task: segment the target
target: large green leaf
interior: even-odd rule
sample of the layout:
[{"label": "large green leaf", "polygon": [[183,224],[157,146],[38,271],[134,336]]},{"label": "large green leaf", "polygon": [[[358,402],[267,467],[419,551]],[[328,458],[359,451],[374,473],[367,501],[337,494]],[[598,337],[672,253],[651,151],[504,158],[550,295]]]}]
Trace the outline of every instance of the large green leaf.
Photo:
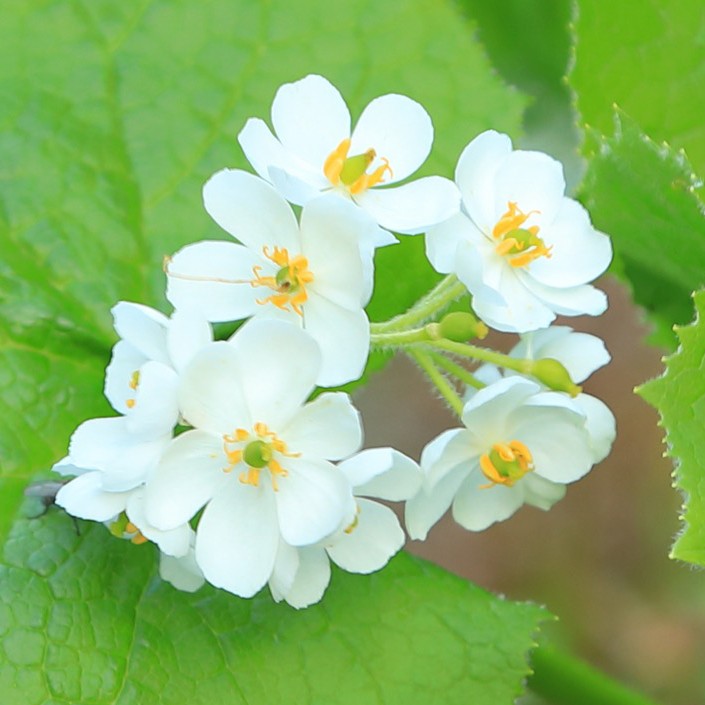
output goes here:
[{"label": "large green leaf", "polygon": [[[436,125],[436,147],[423,173],[451,173],[460,150],[476,133],[489,127],[516,132],[524,99],[501,83],[453,7],[430,0],[343,3],[227,0],[154,0],[145,2],[37,0],[11,0],[4,5],[0,36],[0,240],[3,246],[0,258],[0,541],[9,532],[0,579],[0,691],[6,703],[261,702],[429,702],[443,692],[444,702],[507,702],[519,692],[539,609],[507,603],[427,565],[403,556],[374,578],[337,575],[324,603],[300,614],[265,597],[246,602],[208,588],[192,596],[181,594],[156,580],[152,554],[112,539],[102,528],[82,525],[79,537],[65,515],[15,521],[26,479],[63,456],[71,429],[87,417],[109,413],[101,397],[102,375],[113,339],[109,309],[119,298],[163,305],[162,258],[182,245],[203,238],[227,238],[209,219],[201,206],[200,187],[211,173],[225,166],[246,167],[235,137],[248,116],[266,117],[277,86],[311,72],[323,73],[343,91],[356,115],[373,96],[392,91],[409,94],[427,105]],[[412,303],[437,278],[423,256],[423,238],[408,238],[379,255],[372,317],[386,318]]]},{"label": "large green leaf", "polygon": [[649,311],[656,326],[654,341],[669,347],[673,346],[672,323],[687,323],[692,315],[691,292],[705,284],[705,221],[703,205],[695,190],[699,182],[684,154],[673,150],[666,144],[658,145],[643,134],[635,122],[617,113],[614,137],[599,138],[599,145],[591,158],[582,188],[583,201],[589,209],[595,225],[611,236],[619,261],[618,266],[631,284],[635,300]]},{"label": "large green leaf", "polygon": [[113,705],[155,704],[300,705],[306,703],[403,705],[413,703],[495,705],[514,701],[529,671],[525,653],[533,644],[533,635],[545,612],[536,606],[516,604],[499,599],[423,561],[402,554],[377,576],[353,576],[336,572],[325,602],[300,612],[273,602],[267,593],[248,601],[208,588],[193,594],[180,593],[154,577],[154,555],[149,546],[136,547],[112,538],[105,529],[82,523],[79,536],[68,517],[57,514],[18,522],[5,549],[5,567],[0,568],[0,636],[4,646],[0,678],[3,705],[76,704]]},{"label": "large green leaf", "polygon": [[612,124],[612,108],[615,103],[637,121],[645,132],[657,141],[666,140],[677,148],[684,148],[699,174],[705,172],[705,123],[703,119],[702,88],[705,83],[705,16],[701,0],[625,0],[608,4],[602,0],[579,0],[575,29],[575,60],[570,82],[576,92],[577,106],[583,121],[603,134],[609,134]]},{"label": "large green leaf", "polygon": [[676,487],[682,491],[684,496],[684,530],[678,537],[672,549],[672,557],[705,566],[705,433],[705,371],[702,364],[705,359],[705,290],[694,293],[696,317],[692,324],[675,328],[680,343],[679,350],[666,359],[666,370],[662,376],[645,384],[637,391],[660,411],[662,425],[665,429],[669,455],[675,459],[677,465],[674,474]]}]

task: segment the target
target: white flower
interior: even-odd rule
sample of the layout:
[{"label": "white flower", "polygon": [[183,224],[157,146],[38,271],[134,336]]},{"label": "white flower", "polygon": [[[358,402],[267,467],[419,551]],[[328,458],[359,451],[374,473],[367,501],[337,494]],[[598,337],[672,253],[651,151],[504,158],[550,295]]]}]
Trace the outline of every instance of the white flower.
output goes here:
[{"label": "white flower", "polygon": [[363,308],[371,292],[371,268],[365,273],[357,242],[360,235],[376,225],[346,201],[329,196],[316,199],[303,208],[300,227],[290,206],[268,183],[244,171],[224,170],[214,175],[204,187],[204,199],[207,210],[220,226],[243,243],[207,241],[188,246],[179,251],[169,263],[167,297],[177,309],[184,307],[197,308],[209,321],[229,321],[255,316],[259,318],[285,318],[303,327],[318,343],[324,355],[317,383],[323,386],[333,386],[359,378],[366,362],[369,350],[369,322]]},{"label": "white flower", "polygon": [[393,501],[406,501],[418,492],[422,479],[419,467],[413,460],[391,448],[367,449],[337,465],[352,486],[355,498],[355,513],[352,520],[349,516],[336,532],[314,546],[295,548],[282,541],[279,546],[272,576],[268,582],[275,601],[284,600],[293,607],[303,608],[320,600],[330,580],[329,559],[346,571],[365,574],[381,569],[404,544],[404,533],[393,511],[369,497]]},{"label": "white flower", "polygon": [[443,273],[454,272],[473,295],[472,307],[487,324],[501,331],[524,332],[548,326],[556,315],[598,315],[606,309],[606,295],[588,284],[608,268],[612,253],[609,238],[592,227],[588,214],[580,204],[564,196],[565,184],[561,165],[543,153],[513,149],[508,136],[487,130],[476,138],[462,152],[456,170],[456,180],[462,195],[462,213],[428,232],[426,239],[427,254],[435,269]]},{"label": "white flower", "polygon": [[213,343],[199,352],[183,373],[179,405],[185,420],[196,428],[175,438],[165,453],[146,487],[146,518],[151,525],[166,531],[189,521],[205,505],[197,529],[196,560],[207,581],[243,597],[253,596],[270,578],[280,540],[294,546],[312,545],[335,530],[351,511],[353,501],[350,486],[344,475],[329,461],[345,458],[358,448],[362,438],[359,417],[345,393],[325,393],[305,405],[319,372],[320,352],[315,342],[297,327],[283,321],[261,320],[246,323],[230,342]]},{"label": "white flower", "polygon": [[192,533],[192,540],[190,544],[188,552],[183,556],[178,557],[169,555],[163,552],[160,553],[160,562],[159,567],[160,577],[172,585],[179,590],[189,592],[195,592],[205,583],[205,579],[195,559],[195,533]]},{"label": "white flower", "polygon": [[[272,106],[272,121],[276,138],[262,119],[249,119],[239,136],[239,142],[247,158],[261,177],[270,181],[292,203],[303,205],[321,192],[332,191],[353,201],[367,212],[383,227],[401,233],[418,233],[458,212],[459,196],[453,182],[438,176],[425,177],[401,186],[385,188],[411,176],[427,159],[433,140],[433,127],[429,115],[421,105],[406,96],[390,94],[376,98],[365,108],[353,130],[349,110],[337,89],[320,75],[310,75],[296,82],[282,85],[276,93]],[[395,241],[391,237],[385,241],[379,240],[376,246]]]},{"label": "white flower", "polygon": [[111,360],[106,371],[105,394],[114,409],[126,417],[125,424],[128,429],[137,432],[169,433],[178,421],[178,373],[202,346],[212,341],[212,333],[207,322],[194,311],[187,308],[175,312],[170,319],[150,307],[130,302],[119,302],[112,310],[115,328],[121,339],[114,347]]},{"label": "white flower", "polygon": [[[601,339],[588,333],[576,332],[566,326],[553,326],[547,329],[523,334],[519,343],[509,352],[511,357],[534,360],[549,358],[557,360],[565,367],[573,382],[581,383],[595,371],[609,362],[611,358]],[[594,463],[600,462],[608,455],[616,435],[616,421],[610,409],[600,399],[584,393],[580,393],[572,399],[574,403],[586,416],[586,428],[589,434],[594,453]],[[501,378],[501,372],[494,365],[484,365],[477,370],[476,376],[481,381],[489,384]],[[477,392],[473,389],[468,389],[466,400]],[[512,376],[518,374],[510,370],[505,370],[504,376]]]},{"label": "white flower", "polygon": [[585,476],[596,460],[584,415],[578,406],[564,394],[543,391],[539,385],[521,377],[509,377],[498,381],[476,393],[464,407],[462,420],[466,428],[446,431],[426,446],[420,459],[425,481],[422,490],[406,505],[406,524],[411,538],[424,539],[429,531],[452,503],[454,519],[468,530],[478,531],[509,517],[525,502],[546,510],[565,494],[565,485]]}]

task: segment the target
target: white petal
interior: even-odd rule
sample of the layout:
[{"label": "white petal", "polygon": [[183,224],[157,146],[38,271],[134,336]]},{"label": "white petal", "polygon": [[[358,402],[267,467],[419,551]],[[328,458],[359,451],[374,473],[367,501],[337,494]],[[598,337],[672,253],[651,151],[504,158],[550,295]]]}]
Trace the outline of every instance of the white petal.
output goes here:
[{"label": "white petal", "polygon": [[206,507],[197,529],[196,548],[196,560],[208,582],[242,597],[251,597],[266,583],[272,573],[279,540],[276,512],[271,489],[266,482],[257,487],[229,481],[216,495]]},{"label": "white petal", "polygon": [[130,343],[124,340],[119,340],[113,348],[110,362],[106,370],[104,392],[112,407],[119,413],[124,414],[128,412],[127,399],[134,398],[135,392],[130,386],[133,376],[148,359],[136,348]]},{"label": "white petal", "polygon": [[313,390],[321,363],[321,356],[316,344],[309,335],[295,325],[284,321],[257,318],[241,327],[231,339],[231,346],[236,351],[237,369],[236,375],[240,378],[244,395],[253,423],[266,422],[276,432],[290,421]]},{"label": "white petal", "polygon": [[472,226],[464,231],[465,237],[457,245],[454,270],[459,278],[473,295],[473,300],[487,306],[506,308],[507,304],[503,291],[506,278],[515,276],[511,269],[507,267],[506,263],[494,250],[494,246]]},{"label": "white petal", "polygon": [[472,437],[466,429],[452,429],[444,432],[427,444],[421,454],[421,467],[424,473],[424,484],[428,490],[441,480],[459,464],[469,463],[477,454],[472,442]]},{"label": "white petal", "polygon": [[[436,271],[445,274],[457,271],[457,263],[456,254],[459,243],[470,238],[476,229],[467,216],[459,213],[446,221],[429,229],[425,237],[426,255]],[[478,254],[473,250],[476,258]]]},{"label": "white petal", "polygon": [[288,476],[278,479],[278,490],[275,494],[281,534],[285,541],[294,546],[310,545],[322,539],[337,529],[350,504],[352,493],[348,482],[339,470],[328,462],[306,458],[287,458],[283,466],[288,472]]},{"label": "white petal", "polygon": [[562,165],[556,160],[541,152],[517,150],[510,153],[504,160],[494,176],[494,194],[495,212],[498,220],[508,209],[510,201],[516,203],[521,211],[527,214],[531,211],[539,211],[528,219],[523,227],[529,227],[535,224],[551,223],[555,219],[564,198],[565,184]]},{"label": "white petal", "polygon": [[585,414],[586,419],[585,425],[590,438],[594,454],[592,461],[596,464],[600,462],[609,454],[616,435],[616,422],[614,416],[608,407],[600,400],[590,395],[580,394],[573,400],[576,404]]},{"label": "white petal", "polygon": [[87,472],[91,472],[93,470],[79,467],[73,464],[70,457],[66,456],[52,466],[51,471],[65,477],[72,477],[81,475]]},{"label": "white petal", "polygon": [[383,567],[396,552],[403,546],[405,538],[396,516],[392,510],[376,502],[364,499],[358,499],[359,512],[356,524],[349,533],[343,532],[335,542],[327,546],[328,555],[335,563],[346,571],[365,574],[373,572]]},{"label": "white petal", "polygon": [[102,522],[111,520],[123,511],[132,492],[109,492],[104,490],[102,484],[102,473],[98,471],[91,471],[80,475],[61,487],[56,496],[56,504],[62,507],[70,514],[79,518]]},{"label": "white petal", "polygon": [[325,195],[310,202],[304,207],[301,217],[301,234],[303,249],[315,279],[309,286],[310,290],[347,309],[359,309],[366,286],[363,275],[363,266],[360,251],[361,243],[371,238],[370,233],[378,230],[374,221],[352,203],[333,195]]},{"label": "white petal", "polygon": [[510,138],[493,130],[489,130],[480,134],[467,145],[461,154],[456,169],[455,180],[461,192],[464,207],[476,226],[484,232],[489,234],[496,223],[494,208],[494,177],[503,162],[512,151],[512,144]]},{"label": "white petal", "polygon": [[338,466],[350,483],[356,496],[374,497],[390,501],[407,501],[419,491],[423,478],[419,465],[409,457],[392,448],[375,448],[365,450],[346,460]]},{"label": "white petal", "polygon": [[547,286],[564,287],[571,287],[591,282],[606,270],[612,258],[612,249],[610,240],[606,235],[592,228],[588,214],[581,204],[569,198],[563,198],[556,218],[540,230],[539,235],[547,246],[552,246],[551,258],[541,257],[533,261],[528,268],[530,275]]},{"label": "white petal", "polygon": [[480,531],[485,529],[496,522],[502,521],[512,516],[523,503],[523,493],[518,483],[513,487],[498,485],[482,488],[488,484],[485,477],[478,469],[469,476],[462,485],[457,494],[453,503],[453,518],[465,528],[471,531]]},{"label": "white petal", "polygon": [[[404,179],[414,173],[424,162],[430,152],[433,141],[433,126],[429,115],[419,103],[406,96],[395,94],[387,94],[371,101],[363,111],[354,129],[351,140],[350,155],[362,154],[373,148],[376,152],[380,164],[383,157],[388,160],[392,174],[384,183],[394,183]],[[379,162],[373,162],[367,172],[377,167]]]},{"label": "white petal", "polygon": [[207,433],[196,430],[187,432],[174,439],[164,453],[161,461],[149,479],[145,492],[145,516],[150,525],[164,531],[173,529],[189,521],[197,511],[226,485],[237,480],[224,472],[228,462],[224,454],[222,440]]},{"label": "white petal", "polygon": [[584,315],[599,315],[607,309],[607,298],[604,292],[589,285],[585,285],[568,288],[557,288],[545,286],[528,276],[523,279],[526,289],[544,304],[558,314],[567,316]]},{"label": "white petal", "polygon": [[277,602],[281,601],[291,589],[299,569],[299,549],[293,547],[280,539],[272,573],[269,580],[269,586],[273,599]]},{"label": "white petal", "polygon": [[139,383],[133,395],[134,406],[128,409],[125,419],[128,431],[137,434],[141,434],[148,437],[155,437],[166,434],[170,434],[178,420],[179,412],[177,397],[178,376],[172,368],[160,362],[150,361],[142,366],[139,371]]},{"label": "white petal", "polygon": [[249,248],[258,253],[262,252],[263,247],[273,248],[275,245],[286,248],[293,254],[299,251],[298,225],[292,209],[273,186],[256,176],[240,170],[225,169],[215,173],[203,187],[203,197],[206,210],[221,227]]},{"label": "white petal", "polygon": [[127,503],[126,512],[129,520],[139,529],[143,536],[158,545],[161,551],[166,554],[177,557],[185,556],[189,551],[192,531],[188,523],[184,523],[170,530],[163,531],[151,525],[147,520],[144,509],[144,489],[138,489],[132,493]]},{"label": "white petal", "polygon": [[167,346],[173,366],[177,371],[182,371],[198,351],[213,340],[212,330],[205,317],[198,312],[196,308],[184,307],[172,314],[167,335]]},{"label": "white petal", "polygon": [[[269,179],[278,192],[288,201],[296,205],[303,206],[313,199],[321,195],[322,191],[330,188],[330,183],[322,172],[313,178],[307,178],[277,166],[269,166]],[[342,191],[336,191],[336,197],[342,196]]]},{"label": "white petal", "polygon": [[[267,125],[261,119],[250,118],[238,136],[238,140],[248,161],[262,178],[272,182],[271,173],[273,168],[302,180],[304,184],[311,181],[315,186],[309,186],[317,191],[329,185],[321,169],[316,169],[286,149],[272,133]],[[286,196],[275,183],[277,190],[289,200]]]},{"label": "white petal", "polygon": [[410,537],[417,540],[425,540],[429,530],[437,522],[450,506],[454,497],[463,481],[467,476],[469,468],[465,466],[457,466],[448,473],[430,490],[423,489],[414,497],[406,503],[405,512],[405,524]]},{"label": "white petal", "polygon": [[272,121],[276,134],[284,147],[312,165],[319,165],[322,171],[325,160],[341,141],[350,136],[350,114],[341,95],[335,87],[323,77],[316,75],[309,75],[296,82],[282,85],[277,92],[272,105]]},{"label": "white petal", "polygon": [[327,387],[340,385],[359,378],[363,371],[369,354],[370,336],[368,319],[363,309],[351,310],[341,307],[325,298],[313,293],[305,305],[304,316],[304,325],[306,332],[310,334],[319,346],[322,354],[322,364],[317,380],[318,385]]},{"label": "white petal", "polygon": [[192,426],[209,431],[219,436],[230,434],[237,428],[249,429],[253,423],[245,398],[240,368],[240,356],[229,342],[214,342],[201,350],[182,373],[179,395],[179,406],[186,421]]},{"label": "white petal", "polygon": [[339,392],[322,394],[299,410],[281,432],[290,450],[306,456],[331,460],[339,460],[353,454],[362,444],[362,432],[360,416],[347,394]]},{"label": "white petal", "polygon": [[196,592],[205,582],[203,575],[195,560],[195,553],[192,548],[186,555],[178,558],[161,553],[159,570],[161,578],[171,584],[179,590],[187,592]]},{"label": "white petal", "polygon": [[534,473],[530,473],[521,479],[521,487],[524,493],[524,502],[545,511],[549,509],[557,502],[565,496],[566,492],[566,485],[552,482]]},{"label": "white petal", "polygon": [[552,358],[558,360],[566,369],[574,382],[581,383],[595,371],[609,362],[611,358],[602,340],[596,336],[585,333],[575,332],[570,328],[565,326],[554,326],[550,328],[529,333],[522,336],[521,340],[511,351],[511,356],[518,358],[526,358],[534,360],[545,358]]},{"label": "white petal", "polygon": [[169,363],[166,347],[166,330],[168,326],[168,318],[158,311],[142,304],[121,301],[111,309],[114,320],[115,329],[122,339],[127,341],[140,351],[148,359]]},{"label": "white petal", "polygon": [[299,548],[299,568],[294,582],[285,597],[286,602],[297,609],[305,608],[317,602],[321,599],[330,580],[330,566],[328,556],[322,547],[314,546]]},{"label": "white petal", "polygon": [[144,438],[129,432],[124,417],[90,419],[78,427],[72,436],[70,446],[70,457],[72,462],[81,467],[101,470],[103,474],[102,483],[106,491],[119,492],[129,490],[144,482],[151,471],[156,465],[170,439],[169,434],[155,438]]},{"label": "white petal", "polygon": [[256,301],[260,296],[260,291],[250,285],[254,278],[253,267],[266,265],[261,256],[245,247],[231,242],[205,241],[184,247],[172,257],[167,266],[167,287],[166,296],[176,309],[195,309],[209,321],[231,321],[251,316],[258,308]]},{"label": "white petal", "polygon": [[372,188],[354,197],[355,201],[370,214],[383,227],[396,232],[408,234],[420,233],[452,217],[459,212],[460,195],[454,182],[439,176],[429,176],[398,186],[387,188]]}]

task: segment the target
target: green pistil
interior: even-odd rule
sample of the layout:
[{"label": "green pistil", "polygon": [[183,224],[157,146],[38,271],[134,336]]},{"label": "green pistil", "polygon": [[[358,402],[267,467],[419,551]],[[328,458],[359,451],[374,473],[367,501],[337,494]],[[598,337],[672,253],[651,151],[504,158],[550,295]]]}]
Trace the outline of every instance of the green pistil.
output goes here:
[{"label": "green pistil", "polygon": [[245,448],[243,455],[243,460],[249,467],[259,469],[266,467],[272,457],[271,447],[265,441],[259,440],[250,442]]}]

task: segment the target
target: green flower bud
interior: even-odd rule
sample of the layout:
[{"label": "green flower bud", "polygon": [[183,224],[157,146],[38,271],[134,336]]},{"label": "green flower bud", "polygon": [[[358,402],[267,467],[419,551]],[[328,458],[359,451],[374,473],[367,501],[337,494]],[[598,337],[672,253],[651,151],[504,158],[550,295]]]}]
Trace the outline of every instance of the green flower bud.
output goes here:
[{"label": "green flower bud", "polygon": [[484,339],[488,333],[488,327],[471,313],[458,311],[459,312],[452,312],[443,317],[439,324],[438,331],[441,337],[457,342],[464,342],[473,338]]},{"label": "green flower bud", "polygon": [[533,376],[552,390],[567,392],[570,396],[574,397],[582,392],[582,387],[574,383],[565,367],[558,360],[551,358],[543,358],[532,363],[528,371]]}]

